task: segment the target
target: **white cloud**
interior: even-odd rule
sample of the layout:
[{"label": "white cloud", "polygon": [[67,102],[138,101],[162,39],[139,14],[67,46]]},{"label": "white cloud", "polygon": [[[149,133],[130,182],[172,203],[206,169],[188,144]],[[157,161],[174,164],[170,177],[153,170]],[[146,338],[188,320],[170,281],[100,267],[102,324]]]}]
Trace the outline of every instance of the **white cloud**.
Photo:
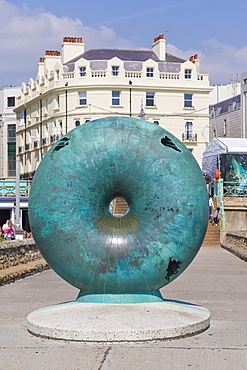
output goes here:
[{"label": "white cloud", "polygon": [[172,54],[187,59],[191,56],[195,54],[199,54],[199,58],[201,62],[201,72],[210,75],[210,80],[211,84],[222,84],[229,83],[231,75],[236,75],[237,73],[240,79],[240,74],[247,71],[247,46],[240,48],[234,46],[228,45],[221,43],[215,39],[210,39],[202,42],[202,46],[201,50],[192,49],[184,51],[171,44],[167,44],[167,51]]},{"label": "white cloud", "polygon": [[46,50],[60,50],[63,37],[82,37],[85,44],[86,48],[110,47],[127,48],[133,48],[133,44],[129,40],[122,38],[118,38],[113,29],[105,26],[101,26],[96,28],[85,26],[79,18],[73,19],[66,16],[62,17],[58,17],[50,13],[44,12],[42,8],[31,10],[26,6],[19,8],[13,4],[4,0],[0,0],[0,7],[1,11],[0,18],[1,25],[0,30],[1,56],[0,86],[12,84],[13,85],[20,85],[22,81],[27,82],[30,77],[36,78],[37,68],[37,64],[40,57],[44,56]]}]

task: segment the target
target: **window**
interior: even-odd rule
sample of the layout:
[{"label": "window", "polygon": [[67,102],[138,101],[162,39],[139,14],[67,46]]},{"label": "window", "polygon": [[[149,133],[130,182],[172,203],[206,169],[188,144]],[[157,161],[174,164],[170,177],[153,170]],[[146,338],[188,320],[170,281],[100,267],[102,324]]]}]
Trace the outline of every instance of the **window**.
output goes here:
[{"label": "window", "polygon": [[153,123],[157,125],[158,127],[159,125],[159,120],[153,120]]},{"label": "window", "polygon": [[12,177],[16,176],[16,156],[15,154],[13,155],[8,155],[8,176]]},{"label": "window", "polygon": [[75,127],[81,126],[80,125],[80,119],[74,119],[74,121]]},{"label": "window", "polygon": [[15,107],[15,97],[7,97],[7,107]]},{"label": "window", "polygon": [[119,76],[119,66],[112,66],[112,76]]},{"label": "window", "polygon": [[190,69],[185,69],[185,76],[184,74],[185,79],[191,79],[192,77],[192,70]]},{"label": "window", "polygon": [[86,75],[86,67],[85,66],[83,67],[79,67],[79,73],[80,77],[85,77]]},{"label": "window", "polygon": [[56,80],[59,80],[59,70],[57,70],[55,71],[56,75]]},{"label": "window", "polygon": [[193,141],[193,122],[191,121],[186,121],[185,124],[185,140],[189,141]]},{"label": "window", "polygon": [[224,119],[224,123],[223,134],[224,138],[227,134],[227,123],[226,119]]},{"label": "window", "polygon": [[112,105],[120,105],[120,91],[112,91]]},{"label": "window", "polygon": [[228,111],[230,111],[234,110],[234,103],[233,102],[229,104],[228,105]]},{"label": "window", "polygon": [[14,124],[9,124],[8,127],[8,142],[15,142],[16,140],[16,125]]},{"label": "window", "polygon": [[55,97],[55,109],[59,109],[60,107],[60,97],[61,96],[57,95]]},{"label": "window", "polygon": [[59,121],[59,137],[62,137],[63,136],[62,129],[63,129],[62,125],[62,121]]},{"label": "window", "polygon": [[87,105],[87,96],[86,91],[83,91],[79,92],[79,105]]},{"label": "window", "polygon": [[154,68],[152,68],[148,67],[147,69],[146,67],[146,77],[154,77]]},{"label": "window", "polygon": [[146,106],[154,106],[154,93],[152,92],[146,92]]},{"label": "window", "polygon": [[184,95],[184,107],[191,108],[193,107],[192,102],[192,94],[186,93]]},{"label": "window", "polygon": [[240,101],[237,101],[236,103],[236,107],[234,108],[239,109],[241,106]]}]

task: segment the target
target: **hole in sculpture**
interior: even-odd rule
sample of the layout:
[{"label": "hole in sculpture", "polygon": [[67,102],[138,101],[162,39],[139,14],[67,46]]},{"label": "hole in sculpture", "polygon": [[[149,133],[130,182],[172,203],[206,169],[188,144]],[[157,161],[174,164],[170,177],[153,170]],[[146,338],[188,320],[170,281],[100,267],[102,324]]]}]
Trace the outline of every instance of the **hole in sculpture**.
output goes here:
[{"label": "hole in sculpture", "polygon": [[161,139],[161,143],[165,146],[169,147],[177,151],[181,152],[181,151],[171,139],[167,136],[165,136],[165,137]]},{"label": "hole in sculpture", "polygon": [[119,218],[124,216],[128,213],[129,209],[128,203],[126,202],[124,198],[119,197],[115,197],[110,203],[108,208],[110,213],[115,217],[119,217]]},{"label": "hole in sculpture", "polygon": [[178,270],[181,264],[181,262],[180,261],[172,260],[172,258],[170,258],[169,263],[167,270],[167,274],[166,278],[169,282],[170,277],[173,275],[178,273]]}]

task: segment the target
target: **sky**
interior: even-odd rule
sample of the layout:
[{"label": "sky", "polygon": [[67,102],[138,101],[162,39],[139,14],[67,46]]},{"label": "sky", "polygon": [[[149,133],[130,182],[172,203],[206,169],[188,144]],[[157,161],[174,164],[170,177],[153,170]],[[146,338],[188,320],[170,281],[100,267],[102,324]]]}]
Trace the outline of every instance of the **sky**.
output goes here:
[{"label": "sky", "polygon": [[46,50],[54,50],[61,51],[61,44],[64,37],[82,37],[86,50],[97,48],[142,49],[151,49],[154,38],[163,32],[167,41],[167,52],[181,58],[188,59],[191,55],[198,54],[201,62],[201,73],[209,74],[211,84],[226,84],[233,80],[239,79],[241,74],[247,70],[247,24],[246,20],[247,8],[247,1],[241,0],[232,1],[228,0],[157,0],[153,3],[149,0],[133,1],[91,0],[70,0],[65,2],[54,0],[45,0],[41,2],[37,0],[0,0],[0,88],[8,85],[19,86],[23,82],[28,83],[30,77],[36,79],[38,59],[44,56]]}]

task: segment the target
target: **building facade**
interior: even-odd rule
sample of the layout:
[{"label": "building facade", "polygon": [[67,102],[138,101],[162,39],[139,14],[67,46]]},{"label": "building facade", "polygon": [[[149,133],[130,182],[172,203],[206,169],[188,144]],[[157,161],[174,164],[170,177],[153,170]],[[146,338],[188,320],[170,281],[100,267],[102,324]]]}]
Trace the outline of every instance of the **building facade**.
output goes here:
[{"label": "building facade", "polygon": [[45,154],[56,141],[73,128],[91,120],[108,116],[123,115],[143,118],[163,127],[180,139],[191,151],[200,165],[203,152],[209,140],[209,93],[212,89],[209,84],[208,75],[200,74],[200,62],[197,54],[185,60],[166,53],[166,41],[162,34],[155,38],[151,50],[135,50],[101,49],[85,51],[82,39],[66,37],[63,40],[61,53],[57,51],[46,51],[45,57],[40,59],[37,76],[34,81],[31,77],[28,84],[22,84],[20,96],[17,101],[17,157],[20,161],[21,179],[31,179],[38,165]]},{"label": "building facade", "polygon": [[11,179],[15,178],[16,170],[16,115],[14,111],[16,104],[16,99],[20,94],[21,90],[20,87],[5,87],[0,89],[0,179]]},{"label": "building facade", "polygon": [[[238,83],[237,87],[234,91],[239,93],[238,94],[232,95],[227,98],[210,105],[210,141],[214,138],[220,137],[224,138],[247,138],[247,72],[241,74],[240,82]],[[212,103],[214,94],[212,97],[213,90],[210,94],[210,100]],[[233,91],[229,86],[228,92],[233,92]],[[219,88],[218,91],[222,91]]]}]

